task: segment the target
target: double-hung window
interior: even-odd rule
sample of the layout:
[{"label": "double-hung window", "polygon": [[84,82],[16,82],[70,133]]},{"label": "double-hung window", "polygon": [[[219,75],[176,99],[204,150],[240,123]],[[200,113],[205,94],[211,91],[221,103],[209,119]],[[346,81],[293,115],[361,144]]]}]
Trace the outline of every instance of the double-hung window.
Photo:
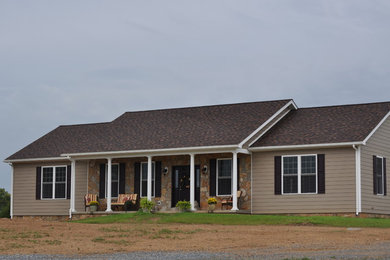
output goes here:
[{"label": "double-hung window", "polygon": [[50,166],[48,167],[42,167],[42,171],[41,196],[42,199],[65,199],[66,195],[67,167],[65,166]]},{"label": "double-hung window", "polygon": [[[141,183],[140,187],[141,191],[140,190],[141,197],[147,197],[147,182],[148,168],[148,164],[147,162],[143,162],[142,164],[141,162],[141,174],[140,179]],[[155,162],[152,162],[152,194],[151,192],[152,197],[154,197],[155,191]]]},{"label": "double-hung window", "polygon": [[376,194],[379,195],[384,195],[384,158],[382,157],[377,156],[376,159],[376,170],[375,179],[377,190]]},{"label": "double-hung window", "polygon": [[[111,197],[114,198],[118,197],[119,187],[119,164],[112,164],[111,167]],[[105,197],[107,197],[108,185],[108,164],[106,164],[105,177]]]},{"label": "double-hung window", "polygon": [[282,163],[282,173],[283,177],[282,180],[283,194],[298,194],[313,193],[317,193],[317,155],[298,155],[296,156],[283,156]]},{"label": "double-hung window", "polygon": [[217,159],[217,196],[230,196],[232,193],[232,159]]}]

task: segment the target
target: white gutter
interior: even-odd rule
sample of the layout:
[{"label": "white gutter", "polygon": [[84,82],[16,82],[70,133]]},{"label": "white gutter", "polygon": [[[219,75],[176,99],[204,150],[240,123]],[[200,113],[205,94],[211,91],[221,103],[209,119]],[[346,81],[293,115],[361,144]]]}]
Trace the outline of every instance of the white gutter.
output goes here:
[{"label": "white gutter", "polygon": [[326,148],[339,147],[355,145],[360,145],[364,143],[362,142],[343,142],[341,143],[330,143],[316,144],[296,145],[273,146],[253,147],[248,148],[248,150],[252,152],[259,151],[279,150],[296,149],[316,148]]},{"label": "white gutter", "polygon": [[191,147],[178,148],[156,149],[140,150],[118,151],[99,152],[77,153],[73,153],[61,154],[61,157],[37,158],[20,159],[10,160],[6,160],[3,162],[10,163],[20,163],[24,162],[45,161],[66,161],[77,158],[78,159],[89,159],[112,158],[129,158],[149,156],[170,156],[187,154],[218,153],[226,153],[235,152],[239,153],[250,154],[250,152],[246,149],[242,149],[235,145],[222,145],[220,146],[213,146]]},{"label": "white gutter", "polygon": [[390,115],[390,110],[385,116],[373,130],[372,130],[368,136],[364,139],[363,144],[366,145],[366,144],[369,139],[377,130],[385,121]]},{"label": "white gutter", "polygon": [[64,160],[68,160],[68,158],[60,157],[51,157],[47,158],[36,158],[18,159],[5,160],[2,162],[7,163],[19,163],[26,162],[43,161],[55,161]]},{"label": "white gutter", "polygon": [[11,168],[12,168],[11,177],[11,187],[10,196],[11,194],[10,199],[10,218],[13,219],[13,196],[14,198],[13,194],[14,172],[14,168],[12,164],[10,164]]},{"label": "white gutter", "polygon": [[271,117],[260,126],[253,132],[240,143],[239,146],[240,148],[254,136],[266,126],[280,114],[291,105],[296,109],[297,109],[297,107],[294,101],[292,100],[290,101],[280,109]]},{"label": "white gutter", "polygon": [[356,170],[356,216],[358,216],[361,211],[361,146],[352,145],[355,150],[355,160],[356,166],[355,164]]},{"label": "white gutter", "polygon": [[[205,153],[217,153],[230,152],[235,151],[239,149],[237,145],[223,145],[219,146],[214,146],[192,147],[178,148],[158,149],[140,150],[118,151],[80,153],[60,154],[63,156],[74,158],[78,157],[80,159],[90,159],[106,157],[114,158],[144,157],[142,156],[160,156],[175,155]],[[241,152],[248,151],[245,149],[241,149]]]}]

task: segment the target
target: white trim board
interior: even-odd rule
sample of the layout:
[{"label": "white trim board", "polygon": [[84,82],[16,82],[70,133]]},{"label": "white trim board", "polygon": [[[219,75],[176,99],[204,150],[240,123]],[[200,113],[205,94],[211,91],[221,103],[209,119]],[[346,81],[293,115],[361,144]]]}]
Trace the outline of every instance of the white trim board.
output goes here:
[{"label": "white trim board", "polygon": [[255,147],[248,148],[248,150],[252,152],[261,151],[279,150],[298,149],[317,148],[323,148],[342,147],[346,147],[354,145],[361,145],[364,143],[362,142],[346,142],[344,143],[332,143],[316,144],[296,145],[273,146]]},{"label": "white trim board", "polygon": [[[261,125],[253,132],[248,136],[241,142],[240,141],[239,146],[241,149],[243,145],[247,142],[260,131],[265,127],[274,119],[279,115],[286,109],[291,105],[296,109],[298,108],[293,100],[290,100],[289,102],[280,109],[273,115]],[[268,128],[267,130],[269,130]]]},{"label": "white trim board", "polygon": [[153,155],[157,156],[161,154],[163,155],[167,154],[178,153],[182,154],[185,153],[189,154],[192,153],[196,154],[197,152],[199,153],[215,151],[218,152],[229,150],[234,150],[240,148],[236,145],[221,145],[219,146],[209,146],[189,147],[177,148],[155,149],[137,150],[117,151],[95,152],[79,153],[75,153],[61,154],[61,156],[71,157],[90,156],[111,156],[117,158],[119,158],[115,155],[141,155],[145,156],[149,155]]},{"label": "white trim board", "polygon": [[30,162],[47,161],[62,161],[64,160],[69,161],[69,158],[63,157],[50,157],[48,158],[36,158],[18,159],[5,160],[2,162],[7,163],[11,163],[26,162]]}]

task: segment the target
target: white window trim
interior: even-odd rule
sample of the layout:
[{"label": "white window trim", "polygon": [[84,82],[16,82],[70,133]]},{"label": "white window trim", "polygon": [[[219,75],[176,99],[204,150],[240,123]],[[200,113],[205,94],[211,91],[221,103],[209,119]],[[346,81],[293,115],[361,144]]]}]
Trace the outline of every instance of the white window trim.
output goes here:
[{"label": "white window trim", "polygon": [[[375,195],[380,196],[384,196],[384,158],[386,157],[380,156],[376,156],[377,160],[378,158],[382,160],[382,177],[381,175],[382,181],[382,193],[378,193]],[[377,176],[374,177],[377,178]]]},{"label": "white window trim", "polygon": [[[216,164],[216,196],[224,197],[225,196],[232,196],[233,184],[233,159],[231,158],[218,158]],[[219,194],[218,191],[218,181],[219,177],[218,166],[218,161],[222,161],[223,160],[230,160],[231,162],[231,172],[230,176],[231,182],[231,193],[229,194]]]},{"label": "white window trim", "polygon": [[[142,179],[142,168],[144,168],[142,167],[143,164],[146,164],[147,166],[148,162],[141,162],[141,165],[140,165],[140,173],[139,173],[140,174],[140,198],[147,198],[147,196],[142,196],[142,181],[144,180]],[[152,161],[152,165],[154,165],[154,167],[152,166],[152,171],[153,171],[154,168],[154,182],[153,182],[153,172],[152,172],[152,183],[153,183],[153,186],[152,186],[152,194],[154,194],[152,197],[152,198],[155,198],[155,183],[156,181],[155,181],[155,178],[156,176],[155,176],[155,167],[157,166],[155,165],[155,161]]]},{"label": "white window trim", "polygon": [[[67,173],[68,168],[67,165],[57,165],[55,166],[42,166],[41,169],[41,200],[66,200],[67,198],[67,179],[68,171]],[[63,198],[55,198],[55,193],[56,175],[56,168],[58,167],[65,167],[65,197]],[[53,179],[52,186],[53,184],[52,191],[52,198],[43,198],[43,169],[46,168],[53,168]]]},{"label": "white window trim", "polygon": [[[318,194],[318,161],[317,154],[303,154],[299,155],[286,155],[282,156],[281,165],[281,194],[284,195],[309,195]],[[303,156],[315,156],[315,162],[316,164],[315,171],[316,181],[315,179],[316,187],[316,192],[314,193],[302,193],[301,190],[301,175],[302,177],[301,168],[301,157],[305,157]],[[298,161],[297,160],[298,166],[297,172],[298,176],[298,188],[297,193],[284,193],[284,158],[287,157],[297,157]]]},{"label": "white window trim", "polygon": [[[106,164],[105,173],[105,198],[107,198],[108,181],[108,164]],[[119,194],[120,178],[120,167],[119,163],[112,163],[111,166],[111,171],[113,165],[117,165],[118,167],[118,196]],[[111,195],[111,198],[119,198],[117,197],[112,197]],[[111,188],[111,192],[112,194],[112,190]],[[112,184],[112,179],[111,182]]]}]

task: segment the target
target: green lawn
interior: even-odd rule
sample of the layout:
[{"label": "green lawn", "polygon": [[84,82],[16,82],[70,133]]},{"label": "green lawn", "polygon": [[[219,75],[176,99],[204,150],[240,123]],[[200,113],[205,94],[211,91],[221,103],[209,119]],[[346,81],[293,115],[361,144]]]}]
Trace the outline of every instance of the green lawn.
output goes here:
[{"label": "green lawn", "polygon": [[154,214],[140,213],[131,213],[127,214],[121,214],[97,217],[74,221],[72,222],[83,223],[98,224],[121,223],[172,223],[195,224],[210,224],[233,225],[314,225],[323,226],[346,227],[367,227],[390,228],[390,219],[372,218],[337,217],[335,216],[295,216],[273,215],[253,215],[231,214],[217,214],[195,213],[180,213],[170,214],[158,213]]}]

